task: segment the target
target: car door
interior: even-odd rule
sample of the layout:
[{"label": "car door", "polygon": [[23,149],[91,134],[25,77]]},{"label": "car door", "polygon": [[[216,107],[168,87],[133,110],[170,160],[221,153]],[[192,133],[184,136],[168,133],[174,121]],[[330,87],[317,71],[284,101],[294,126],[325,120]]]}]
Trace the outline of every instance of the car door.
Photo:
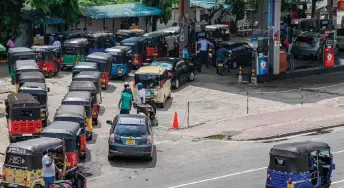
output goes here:
[{"label": "car door", "polygon": [[237,44],[233,44],[231,48],[232,48],[232,55],[236,56],[235,57],[235,61],[238,63],[241,63],[243,59],[242,55],[242,51],[243,47],[240,43],[235,43]]},{"label": "car door", "polygon": [[247,64],[252,62],[252,55],[253,51],[252,47],[248,44],[247,43],[243,43],[243,51],[242,49],[243,62],[241,62]]},{"label": "car door", "polygon": [[181,82],[185,80],[186,76],[186,70],[187,68],[185,63],[184,60],[179,60],[176,65],[175,69],[176,75],[180,80]]}]

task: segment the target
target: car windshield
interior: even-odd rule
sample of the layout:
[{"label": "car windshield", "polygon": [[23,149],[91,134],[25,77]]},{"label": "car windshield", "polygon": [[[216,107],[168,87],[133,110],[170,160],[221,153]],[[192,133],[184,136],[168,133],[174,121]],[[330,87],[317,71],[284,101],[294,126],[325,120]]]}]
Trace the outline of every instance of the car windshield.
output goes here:
[{"label": "car windshield", "polygon": [[153,88],[154,86],[158,86],[160,81],[160,76],[158,75],[139,74],[136,74],[135,77],[135,82],[137,83],[141,83],[145,86],[143,87],[149,87],[153,82],[153,86],[152,84]]},{"label": "car windshield", "polygon": [[118,124],[120,125],[116,125],[115,129],[116,135],[120,136],[129,137],[141,137],[147,134],[147,130],[145,125],[124,125]]},{"label": "car windshield", "polygon": [[158,66],[166,68],[168,71],[171,71],[173,67],[173,62],[169,61],[161,61],[157,60],[151,63],[152,66]]},{"label": "car windshield", "polygon": [[296,41],[299,42],[307,43],[308,44],[312,44],[313,40],[311,37],[304,37],[298,36],[300,37],[297,37]]}]

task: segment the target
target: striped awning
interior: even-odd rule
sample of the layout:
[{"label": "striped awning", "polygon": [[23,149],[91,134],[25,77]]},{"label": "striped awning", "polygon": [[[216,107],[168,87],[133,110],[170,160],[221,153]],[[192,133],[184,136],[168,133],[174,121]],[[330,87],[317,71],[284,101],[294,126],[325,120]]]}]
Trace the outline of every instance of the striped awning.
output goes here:
[{"label": "striped awning", "polygon": [[230,5],[223,3],[218,3],[217,0],[191,0],[190,2],[191,6],[195,6],[207,9],[215,8],[214,7],[222,5],[222,6],[227,9],[232,7],[230,6],[232,5]]},{"label": "striped awning", "polygon": [[162,11],[160,9],[153,7],[147,6],[141,3],[129,3],[127,4],[118,4],[101,6],[85,7],[81,10],[83,16],[85,16],[94,19],[105,19],[120,18],[139,17],[152,16],[156,16],[161,15]]}]

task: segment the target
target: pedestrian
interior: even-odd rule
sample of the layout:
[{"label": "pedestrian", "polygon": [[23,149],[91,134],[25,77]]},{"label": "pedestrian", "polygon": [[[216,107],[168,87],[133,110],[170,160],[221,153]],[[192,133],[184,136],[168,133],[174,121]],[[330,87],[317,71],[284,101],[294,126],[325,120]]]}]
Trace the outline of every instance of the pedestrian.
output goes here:
[{"label": "pedestrian", "polygon": [[120,114],[130,114],[130,112],[132,104],[132,100],[133,98],[131,93],[130,95],[130,88],[126,88],[125,92],[121,94],[121,96],[120,100],[118,104],[118,108],[120,108]]},{"label": "pedestrian", "polygon": [[[141,105],[145,104],[146,93],[142,83],[138,83],[137,85],[138,91],[135,102],[136,104],[137,105]],[[137,108],[137,114],[139,114],[139,108]]]},{"label": "pedestrian", "polygon": [[44,155],[42,159],[43,172],[42,176],[45,182],[45,188],[50,188],[50,183],[55,181],[55,175],[56,169],[59,173],[60,176],[62,174],[60,170],[59,170],[55,164],[52,153],[50,152],[46,152],[48,153]]},{"label": "pedestrian", "polygon": [[15,44],[13,40],[10,39],[12,38],[8,38],[7,44],[6,45],[7,49],[12,48],[16,47],[15,46]]},{"label": "pedestrian", "polygon": [[283,46],[284,46],[287,52],[288,52],[289,42],[288,38],[286,37],[283,42]]},{"label": "pedestrian", "polygon": [[188,45],[186,45],[183,50],[183,51],[182,55],[183,53],[183,58],[187,60],[189,59],[189,54]]},{"label": "pedestrian", "polygon": [[201,61],[201,65],[204,64],[206,65],[206,68],[208,68],[208,48],[209,46],[213,46],[213,43],[211,43],[205,38],[202,39],[196,43],[199,44],[200,44],[200,51]]},{"label": "pedestrian", "polygon": [[[216,52],[216,72],[219,74],[218,62],[221,61],[225,60],[224,59],[224,54],[227,52],[229,52],[229,50],[225,48],[224,48],[221,46],[219,46],[218,50]],[[224,63],[223,61],[222,63]]]}]

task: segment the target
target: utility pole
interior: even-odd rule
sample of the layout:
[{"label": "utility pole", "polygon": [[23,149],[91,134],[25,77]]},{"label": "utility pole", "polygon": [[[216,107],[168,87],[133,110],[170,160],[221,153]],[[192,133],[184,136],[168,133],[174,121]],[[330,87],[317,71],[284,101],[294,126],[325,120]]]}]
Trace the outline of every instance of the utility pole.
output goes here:
[{"label": "utility pole", "polygon": [[190,6],[190,0],[180,0],[179,3],[179,24],[180,28],[179,45],[179,55],[182,56],[182,51],[184,47],[188,44],[189,36],[189,24],[190,16],[189,18]]}]

